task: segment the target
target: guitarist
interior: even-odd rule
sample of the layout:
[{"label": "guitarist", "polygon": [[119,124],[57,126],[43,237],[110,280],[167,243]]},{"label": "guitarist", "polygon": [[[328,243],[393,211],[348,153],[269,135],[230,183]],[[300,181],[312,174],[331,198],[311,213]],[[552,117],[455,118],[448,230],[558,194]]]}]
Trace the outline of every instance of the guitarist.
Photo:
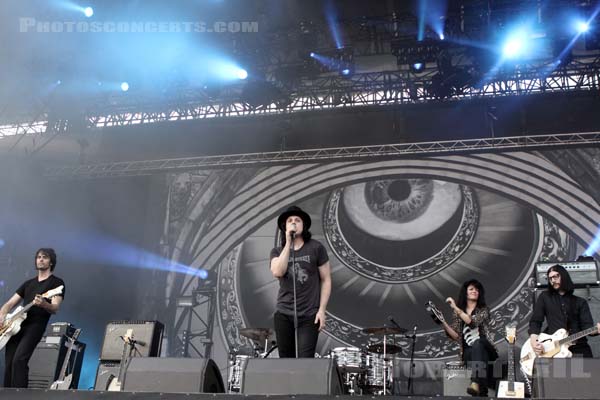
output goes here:
[{"label": "guitarist", "polygon": [[[532,316],[529,323],[530,342],[535,353],[539,355],[543,353],[543,345],[537,341],[545,318],[547,325],[545,333],[552,334],[559,329],[566,329],[570,335],[592,327],[594,324],[588,303],[585,299],[574,295],[574,285],[568,272],[563,266],[557,264],[549,268],[547,272],[548,289],[541,293],[535,304]],[[573,344],[569,349],[574,356],[587,357],[594,357],[585,337],[583,337]],[[600,330],[600,321],[597,326]]]},{"label": "guitarist", "polygon": [[35,267],[37,271],[37,277],[26,281],[18,288],[16,292],[0,309],[0,327],[4,324],[7,314],[21,302],[27,304],[33,301],[34,305],[27,313],[27,318],[23,321],[20,331],[7,342],[5,354],[5,368],[4,387],[26,388],[28,384],[28,376],[29,370],[28,363],[36,347],[43,335],[51,315],[57,312],[64,297],[64,293],[52,298],[51,303],[39,295],[65,284],[63,280],[53,275],[56,264],[56,252],[51,248],[41,248],[35,253]]},{"label": "guitarist", "polygon": [[442,325],[448,337],[460,343],[460,358],[471,370],[471,384],[466,390],[471,396],[487,396],[489,379],[491,375],[491,363],[497,359],[498,354],[490,334],[490,313],[485,301],[483,285],[478,281],[473,279],[464,283],[460,289],[457,304],[451,296],[445,300],[453,310],[453,317],[451,326],[444,321]]}]

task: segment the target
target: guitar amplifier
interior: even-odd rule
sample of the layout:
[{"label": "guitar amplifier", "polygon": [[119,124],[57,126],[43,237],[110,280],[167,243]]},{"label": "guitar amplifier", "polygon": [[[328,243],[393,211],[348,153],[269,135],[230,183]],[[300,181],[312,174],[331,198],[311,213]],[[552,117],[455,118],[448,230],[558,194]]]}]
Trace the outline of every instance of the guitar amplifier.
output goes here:
[{"label": "guitar amplifier", "polygon": [[568,262],[551,262],[537,263],[535,272],[536,284],[537,287],[548,287],[547,272],[549,268],[557,264],[563,266],[568,272],[574,284],[578,286],[584,286],[588,285],[592,286],[596,286],[600,285],[600,277],[596,261],[592,259],[588,261]]},{"label": "guitar amplifier", "polygon": [[56,323],[49,324],[45,332],[45,336],[61,336],[66,335],[64,336],[72,337],[76,329],[71,323],[65,322],[54,322]]},{"label": "guitar amplifier", "polygon": [[[66,356],[68,348],[67,347],[68,342],[65,336],[49,336],[42,339],[37,345],[29,362],[28,388],[43,389],[48,389],[53,382],[57,379]],[[69,366],[68,370],[73,372],[71,388],[77,388],[86,345],[80,342],[75,342],[69,362]]]},{"label": "guitar amplifier", "polygon": [[128,330],[132,329],[132,335],[136,342],[135,350],[132,354],[133,357],[157,357],[160,355],[164,328],[163,324],[157,321],[112,321],[107,324],[101,350],[100,361],[120,361],[123,353],[124,343],[122,338]]},{"label": "guitar amplifier", "polygon": [[[443,396],[467,396],[466,388],[471,384],[471,369],[466,367],[460,362],[447,362],[443,369]],[[488,388],[488,395],[493,398],[496,395],[494,386],[493,387]]]}]

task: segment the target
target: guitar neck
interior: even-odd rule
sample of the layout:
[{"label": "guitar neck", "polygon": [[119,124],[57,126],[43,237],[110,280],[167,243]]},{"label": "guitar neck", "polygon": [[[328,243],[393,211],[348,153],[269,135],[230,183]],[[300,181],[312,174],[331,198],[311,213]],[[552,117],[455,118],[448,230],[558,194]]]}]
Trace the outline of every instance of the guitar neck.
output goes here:
[{"label": "guitar neck", "polygon": [[514,350],[515,346],[514,343],[509,343],[508,356],[508,387],[509,391],[514,391],[514,383],[516,379],[515,374],[515,363]]},{"label": "guitar neck", "polygon": [[591,334],[598,333],[598,331],[597,326],[593,326],[595,327],[592,327],[569,336],[565,338],[558,341],[558,344],[562,346],[562,345],[571,343]]},{"label": "guitar neck", "polygon": [[16,319],[23,315],[24,314],[34,305],[33,301],[32,301],[25,306],[11,317],[11,321]]}]

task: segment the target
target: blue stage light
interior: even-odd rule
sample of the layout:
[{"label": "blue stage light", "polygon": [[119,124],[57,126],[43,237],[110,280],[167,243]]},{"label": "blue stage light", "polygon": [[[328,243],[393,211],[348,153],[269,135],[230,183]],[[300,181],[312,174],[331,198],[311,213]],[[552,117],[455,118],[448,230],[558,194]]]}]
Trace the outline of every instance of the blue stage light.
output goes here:
[{"label": "blue stage light", "polygon": [[345,68],[341,70],[341,74],[345,76],[349,75],[351,71],[349,68]]},{"label": "blue stage light", "polygon": [[123,92],[127,92],[129,90],[129,86],[128,82],[122,82],[120,86],[120,87]]},{"label": "blue stage light", "polygon": [[237,74],[236,72],[238,78],[241,80],[243,80],[247,78],[248,76],[248,72],[244,69],[240,68],[239,70],[238,68]]},{"label": "blue stage light", "polygon": [[94,12],[93,8],[91,7],[85,7],[83,11],[85,16],[89,18],[93,16]]},{"label": "blue stage light", "polygon": [[508,58],[513,58],[517,57],[522,54],[524,47],[522,38],[514,37],[507,40],[503,47],[503,55]]},{"label": "blue stage light", "polygon": [[584,21],[578,21],[576,24],[576,26],[578,33],[582,34],[587,32],[589,29],[589,23],[588,23]]}]

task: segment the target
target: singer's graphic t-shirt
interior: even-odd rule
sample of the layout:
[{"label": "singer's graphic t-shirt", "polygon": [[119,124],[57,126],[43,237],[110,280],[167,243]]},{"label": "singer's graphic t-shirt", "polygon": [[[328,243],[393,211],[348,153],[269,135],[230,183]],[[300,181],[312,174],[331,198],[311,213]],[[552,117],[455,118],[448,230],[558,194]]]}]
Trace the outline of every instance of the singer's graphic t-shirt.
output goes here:
[{"label": "singer's graphic t-shirt", "polygon": [[[318,268],[324,264],[329,260],[327,252],[324,246],[317,240],[311,239],[295,252],[296,276],[297,310],[299,316],[308,316],[316,314],[319,308],[320,300],[320,277]],[[293,315],[294,311],[293,295],[292,266],[292,257],[291,254],[288,263],[288,269],[284,277],[278,279],[280,285],[276,309],[283,314]],[[283,247],[279,247],[271,249],[270,260],[280,255]]]}]

